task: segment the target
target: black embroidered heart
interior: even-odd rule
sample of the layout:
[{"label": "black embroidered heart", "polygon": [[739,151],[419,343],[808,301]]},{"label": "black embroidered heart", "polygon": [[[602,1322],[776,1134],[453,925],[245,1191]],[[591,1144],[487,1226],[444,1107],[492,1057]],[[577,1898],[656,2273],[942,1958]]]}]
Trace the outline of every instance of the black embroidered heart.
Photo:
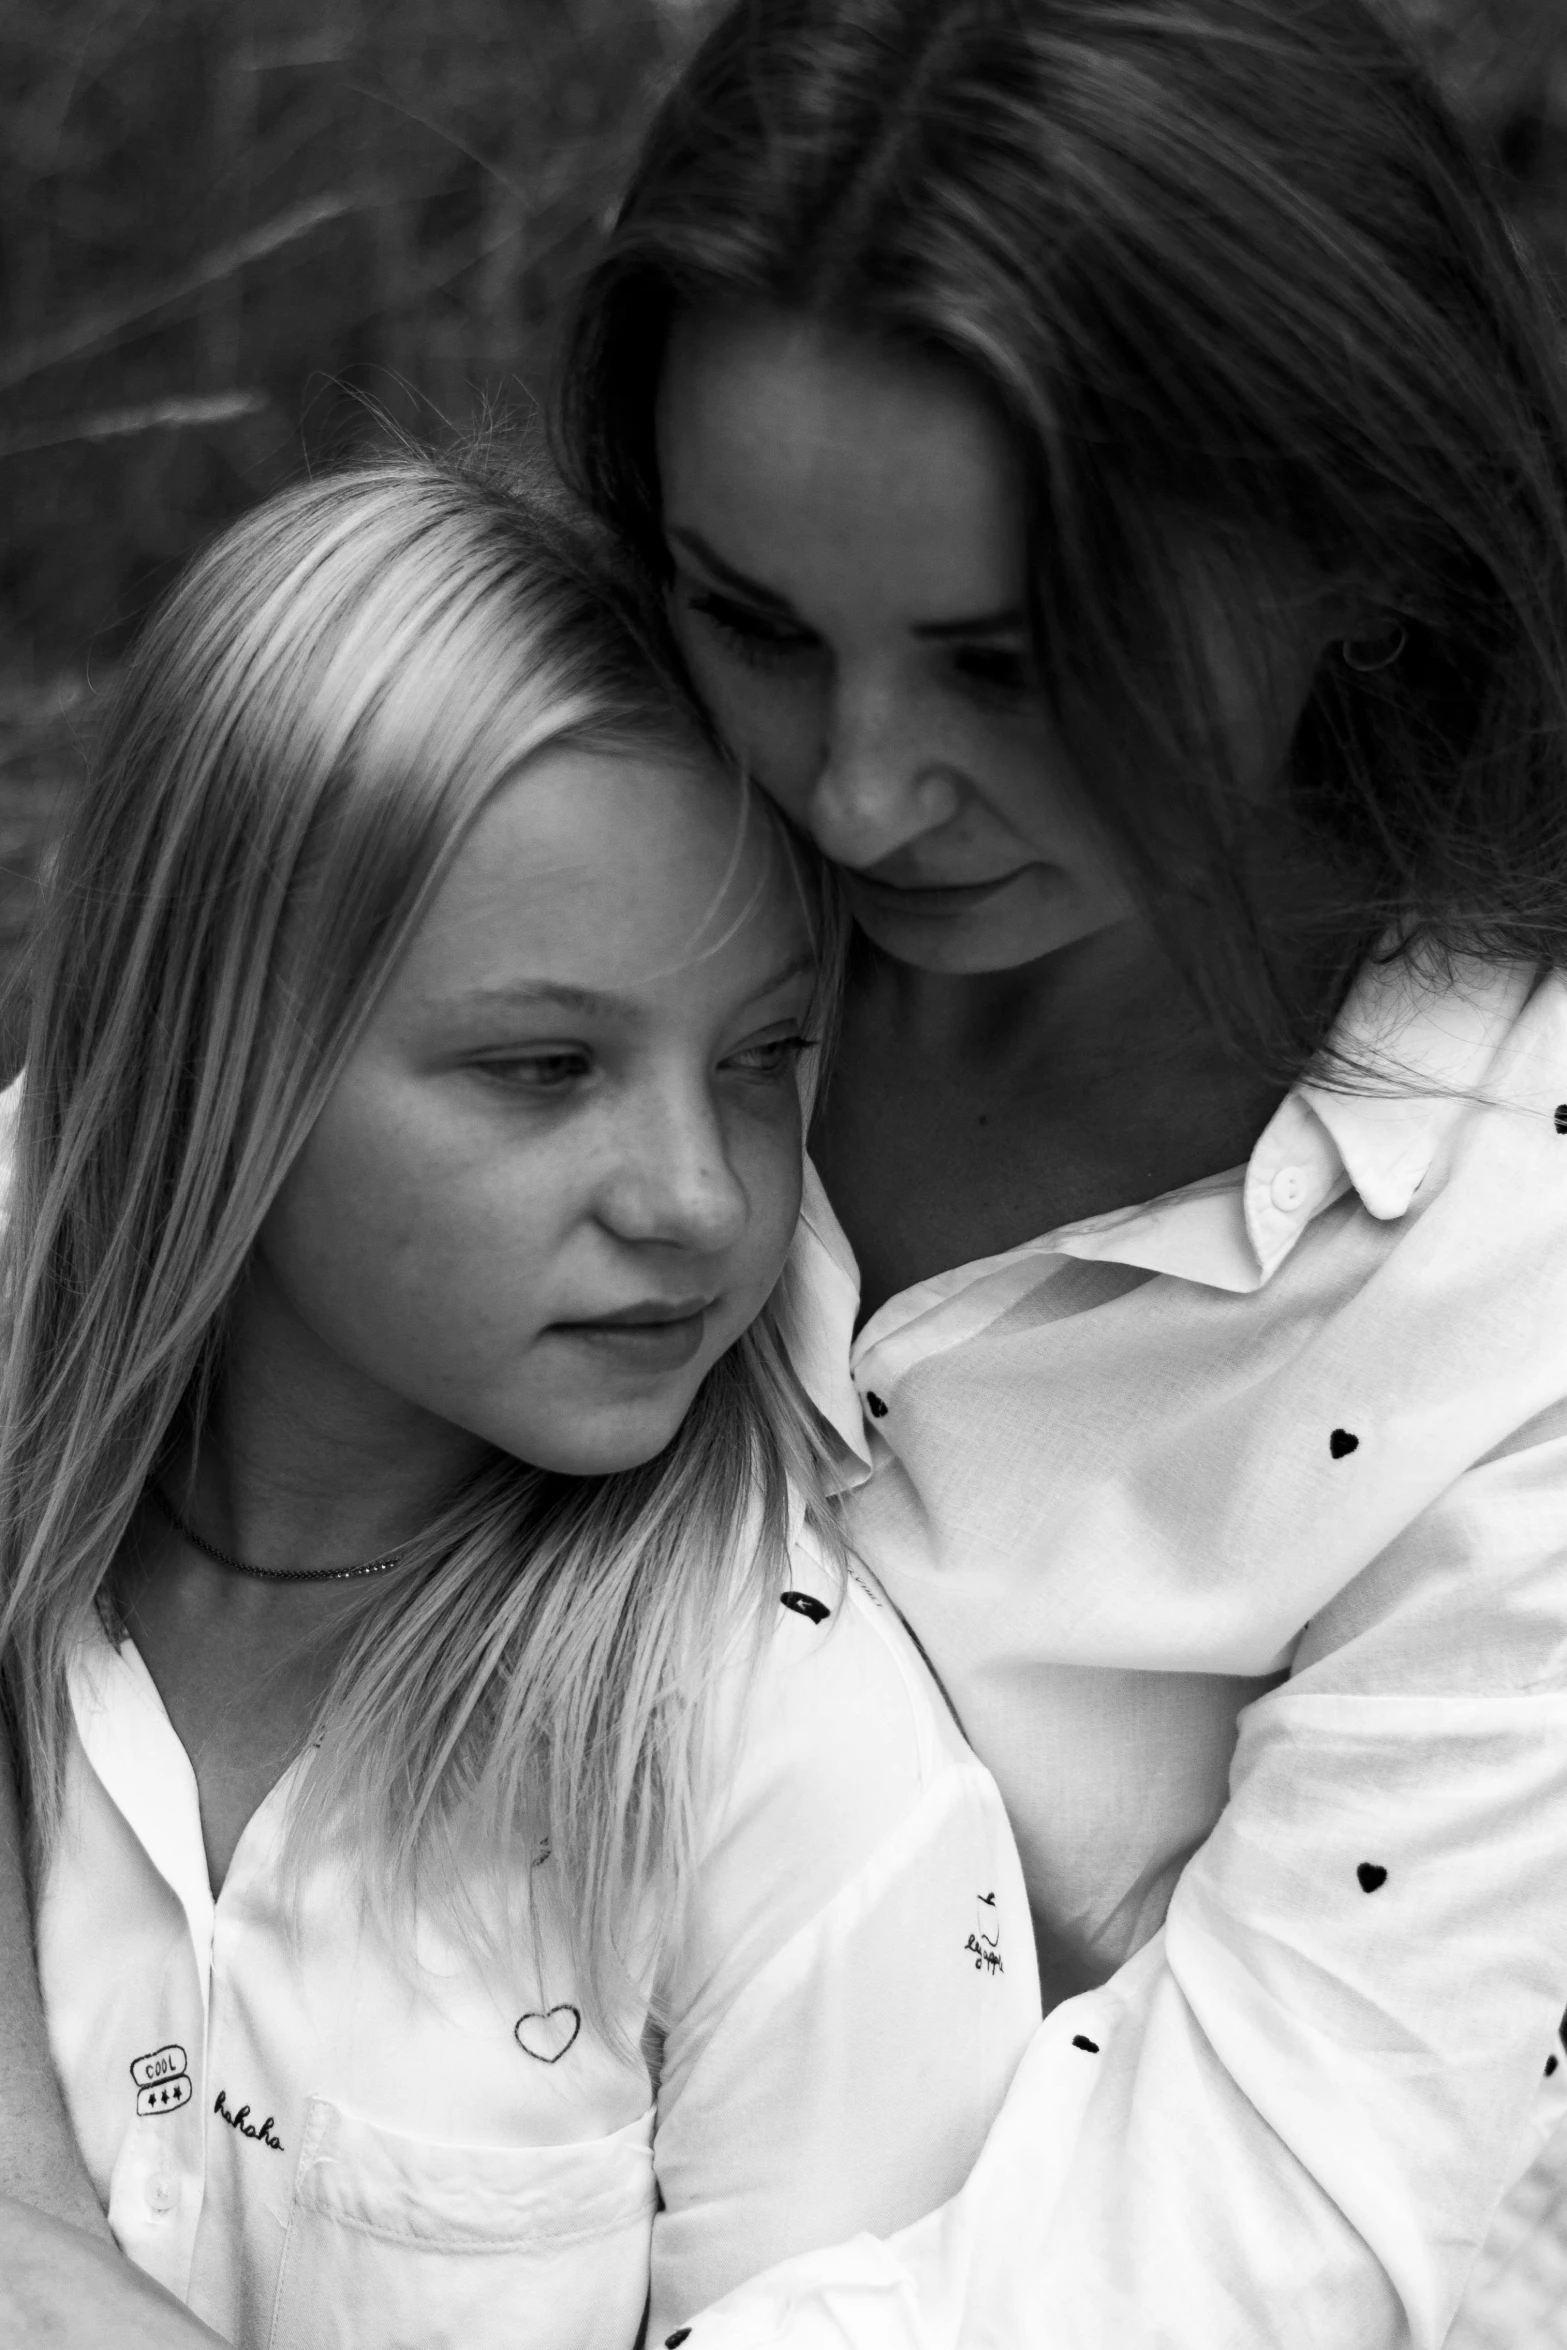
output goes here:
[{"label": "black embroidered heart", "polygon": [[1356,1875],[1361,1888],[1368,1894],[1376,1892],[1386,1881],[1388,1873],[1384,1866],[1368,1862],[1363,1862],[1357,1865]]},{"label": "black embroidered heart", "polygon": [[868,1391],[866,1399],[868,1407],[873,1417],[879,1420],[886,1417],[889,1408],[883,1399],[874,1393]]},{"label": "black embroidered heart", "polygon": [[1559,1135],[1567,1134],[1567,1103],[1556,1105],[1554,1113],[1554,1122],[1555,1130]]},{"label": "black embroidered heart", "polygon": [[1090,2053],[1100,2053],[1099,2045],[1086,2036],[1080,2034],[1074,2036],[1072,2043],[1074,2047]]},{"label": "black embroidered heart", "polygon": [[551,2065],[557,2063],[573,2045],[580,2031],[581,2019],[579,2010],[573,2005],[561,2003],[544,2012],[531,2012],[520,2017],[514,2028],[514,2036],[522,2049],[538,2061]]},{"label": "black embroidered heart", "polygon": [[1558,2068],[1558,2059],[1553,2053],[1547,2060],[1544,2070],[1547,2078],[1551,2077]]},{"label": "black embroidered heart", "polygon": [[780,1595],[780,1604],[786,1609],[805,1617],[813,1624],[819,1623],[830,1615],[831,1611],[822,1601],[808,1593],[791,1590]]},{"label": "black embroidered heart", "polygon": [[1330,1454],[1336,1461],[1352,1453],[1358,1448],[1359,1440],[1357,1436],[1341,1428],[1332,1431],[1330,1437]]},{"label": "black embroidered heart", "polygon": [[674,2332],[665,2340],[665,2350],[680,2350],[680,2345],[686,2342],[690,2335],[691,2327],[681,2327]]}]

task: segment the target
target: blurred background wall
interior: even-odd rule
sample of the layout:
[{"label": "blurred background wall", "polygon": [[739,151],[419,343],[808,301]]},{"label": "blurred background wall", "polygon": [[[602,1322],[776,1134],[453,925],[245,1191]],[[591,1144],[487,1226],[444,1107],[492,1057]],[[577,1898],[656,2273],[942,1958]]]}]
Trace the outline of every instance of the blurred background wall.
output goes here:
[{"label": "blurred background wall", "polygon": [[[696,33],[693,0],[0,0],[0,991],[16,971],[39,857],[83,761],[104,679],[145,605],[213,530],[308,465],[365,439],[374,414],[428,433],[537,400],[564,296],[613,201],[646,115]],[[0,1077],[15,1061],[18,1007],[0,1008]]]},{"label": "blurred background wall", "polygon": [[[544,385],[564,296],[612,204],[646,113],[689,46],[708,0],[0,0],[0,953],[2,978],[24,927],[38,848],[77,766],[100,682],[148,600],[213,529],[308,463],[364,437],[368,406],[401,424],[429,428],[527,407]],[[1482,141],[1517,217],[1567,286],[1567,0],[1392,0],[1414,18],[1455,101]]]},{"label": "blurred background wall", "polygon": [[[463,423],[489,401],[518,406],[542,384],[563,296],[614,197],[643,119],[696,29],[692,0],[0,0],[0,673],[35,679],[112,655],[149,594],[213,528],[315,457],[365,430],[364,400],[406,424]],[[1520,214],[1567,279],[1567,0],[1406,0],[1463,112],[1477,125]]]},{"label": "blurred background wall", "polygon": [[647,106],[685,48],[690,18],[678,0],[0,0],[0,248],[5,328],[0,350],[0,661],[35,677],[93,647],[111,655],[147,594],[213,527],[365,425],[366,398],[404,423],[463,422],[485,399],[517,401],[539,383],[563,293],[612,201]]}]

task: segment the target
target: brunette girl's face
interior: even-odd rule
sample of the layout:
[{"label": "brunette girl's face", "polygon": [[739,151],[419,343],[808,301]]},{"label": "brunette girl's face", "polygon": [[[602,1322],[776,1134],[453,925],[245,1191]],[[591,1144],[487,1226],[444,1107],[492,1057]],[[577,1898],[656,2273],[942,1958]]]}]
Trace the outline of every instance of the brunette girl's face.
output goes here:
[{"label": "brunette girl's face", "polygon": [[764,803],[743,807],[731,777],[672,752],[638,757],[565,746],[536,754],[490,801],[468,833],[269,1215],[254,1255],[248,1324],[261,1317],[344,1425],[387,1427],[416,1449],[470,1451],[474,1439],[551,1470],[598,1474],[650,1458],[671,1439],[707,1371],[759,1312],[778,1277],[797,1218],[803,1157],[796,1071],[813,984],[807,924]]},{"label": "brunette girl's face", "polygon": [[[732,746],[758,780],[842,869],[859,926],[892,957],[935,972],[968,973],[1010,969],[1131,917],[1132,903],[1034,677],[1026,615],[1027,557],[1021,472],[1003,421],[959,371],[829,334],[805,319],[762,313],[686,315],[676,321],[660,392],[658,449],[676,624],[695,678]],[[1220,610],[1198,617],[1234,764],[1261,791],[1279,770],[1329,628],[1310,601],[1272,610],[1266,645],[1244,642],[1246,622]]]}]

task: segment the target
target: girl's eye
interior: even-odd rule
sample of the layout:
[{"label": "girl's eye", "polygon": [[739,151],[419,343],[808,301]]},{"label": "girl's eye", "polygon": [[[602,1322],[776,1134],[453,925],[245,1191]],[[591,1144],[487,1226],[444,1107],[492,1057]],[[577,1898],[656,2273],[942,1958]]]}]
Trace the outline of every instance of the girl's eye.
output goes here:
[{"label": "girl's eye", "polygon": [[590,1073],[591,1063],[588,1055],[579,1048],[552,1048],[512,1054],[476,1064],[484,1076],[509,1089],[537,1095],[559,1094]]},{"label": "girl's eye", "polygon": [[740,1069],[751,1076],[772,1077],[791,1071],[800,1054],[810,1049],[815,1040],[799,1034],[790,1034],[744,1048],[729,1057],[728,1066]]},{"label": "girl's eye", "polygon": [[1034,665],[1025,650],[1004,647],[974,645],[960,648],[953,655],[954,667],[964,682],[989,692],[1020,697],[1031,691],[1035,683]]},{"label": "girl's eye", "polygon": [[735,601],[713,590],[689,594],[689,610],[702,618],[745,659],[760,660],[794,657],[816,650],[816,639],[809,633]]}]

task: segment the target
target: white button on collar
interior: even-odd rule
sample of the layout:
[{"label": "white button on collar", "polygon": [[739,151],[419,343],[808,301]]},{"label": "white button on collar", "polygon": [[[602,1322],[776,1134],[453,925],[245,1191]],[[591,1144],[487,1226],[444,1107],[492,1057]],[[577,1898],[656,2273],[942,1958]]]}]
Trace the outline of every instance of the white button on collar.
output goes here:
[{"label": "white button on collar", "polygon": [[1291,1165],[1280,1168],[1271,1179],[1269,1194],[1273,1206],[1281,1212],[1290,1213],[1298,1209],[1306,1198],[1308,1186],[1306,1174],[1300,1167]]},{"label": "white button on collar", "polygon": [[166,2214],[173,2210],[178,2200],[177,2181],[165,2172],[156,2172],[149,2176],[145,2185],[145,2198],[149,2210],[156,2214]]}]

